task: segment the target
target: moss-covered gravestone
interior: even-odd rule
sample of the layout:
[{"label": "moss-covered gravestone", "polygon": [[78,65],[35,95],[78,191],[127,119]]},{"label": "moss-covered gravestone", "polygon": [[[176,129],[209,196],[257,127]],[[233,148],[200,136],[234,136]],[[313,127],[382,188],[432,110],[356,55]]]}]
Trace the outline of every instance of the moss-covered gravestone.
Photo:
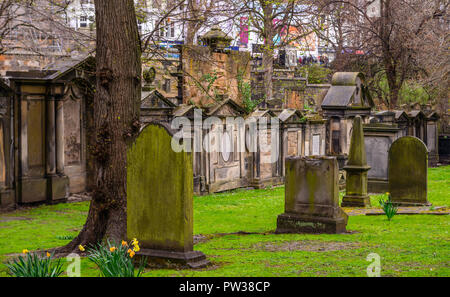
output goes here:
[{"label": "moss-covered gravestone", "polygon": [[169,260],[187,265],[191,267],[201,267],[207,264],[206,256],[198,251],[193,251],[193,180],[192,157],[190,153],[182,152],[176,152],[172,149],[171,144],[173,133],[164,125],[156,123],[149,123],[141,132],[129,149],[127,155],[127,235],[129,239],[138,238],[142,250],[137,254],[148,257],[150,261]]},{"label": "moss-covered gravestone", "polygon": [[398,139],[391,145],[389,152],[388,168],[389,190],[391,197],[391,201],[399,205],[409,206],[422,205],[430,205],[427,199],[427,180],[428,158],[428,151],[426,145],[418,138],[410,136],[406,136]]},{"label": "moss-covered gravestone", "polygon": [[367,193],[368,183],[368,172],[370,168],[367,164],[365,146],[364,135],[361,117],[360,116],[356,116],[353,121],[353,129],[351,139],[349,156],[348,157],[348,161],[344,169],[347,173],[346,184],[346,194],[343,198],[341,206],[344,207],[370,207],[370,198]]},{"label": "moss-covered gravestone", "polygon": [[348,217],[345,213],[339,206],[338,172],[339,172],[337,160],[333,157],[292,157],[286,159],[285,213],[278,216],[276,233],[341,233],[346,232],[346,228]]}]

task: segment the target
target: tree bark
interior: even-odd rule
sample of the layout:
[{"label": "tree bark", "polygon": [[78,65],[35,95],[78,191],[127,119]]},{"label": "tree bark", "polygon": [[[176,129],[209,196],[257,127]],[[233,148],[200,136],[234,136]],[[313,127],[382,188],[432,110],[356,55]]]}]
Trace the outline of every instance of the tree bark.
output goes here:
[{"label": "tree bark", "polygon": [[71,243],[61,248],[61,252],[69,252],[77,249],[79,244],[83,245],[96,243],[106,238],[113,240],[126,239],[126,189],[127,147],[129,143],[133,141],[139,130],[139,112],[141,85],[141,56],[136,18],[133,0],[95,0],[97,36],[96,53],[96,89],[93,106],[94,124],[93,142],[96,147],[88,148],[93,156],[94,176],[94,186],[92,199],[86,223],[80,233]]},{"label": "tree bark", "polygon": [[273,96],[273,75],[274,53],[274,44],[273,40],[274,36],[273,11],[271,2],[262,1],[261,4],[263,9],[264,17],[264,30],[263,34],[264,40],[264,45],[262,62],[262,66],[264,70],[264,79],[263,77],[264,84],[263,88],[264,92],[264,102],[270,101]]}]

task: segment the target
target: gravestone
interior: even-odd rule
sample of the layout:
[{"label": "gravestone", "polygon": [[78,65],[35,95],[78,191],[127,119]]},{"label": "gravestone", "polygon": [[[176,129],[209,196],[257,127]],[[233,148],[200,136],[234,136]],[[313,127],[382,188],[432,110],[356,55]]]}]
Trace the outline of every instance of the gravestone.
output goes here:
[{"label": "gravestone", "polygon": [[365,147],[364,134],[362,124],[361,116],[356,116],[353,121],[353,129],[351,139],[349,156],[348,157],[348,161],[344,169],[346,172],[346,194],[343,198],[341,207],[370,207],[370,198],[367,193],[368,183],[368,177],[367,173],[370,168],[367,164]]},{"label": "gravestone", "polygon": [[346,232],[346,228],[348,217],[339,206],[338,181],[338,174],[339,170],[336,158],[332,157],[290,157],[286,159],[285,213],[278,216],[276,233],[341,233]]},{"label": "gravestone", "polygon": [[391,146],[389,152],[389,191],[391,195],[392,202],[396,204],[405,206],[430,205],[427,199],[427,180],[428,158],[428,151],[426,145],[418,138],[411,136],[407,136],[397,139]]},{"label": "gravestone", "polygon": [[367,163],[371,168],[368,172],[368,193],[384,193],[388,192],[388,155],[389,149],[394,140],[400,136],[401,131],[396,124],[372,123],[370,124],[364,125],[364,136],[367,159]]},{"label": "gravestone", "polygon": [[193,268],[202,267],[208,263],[204,254],[198,251],[193,251],[193,179],[192,158],[191,154],[183,151],[176,153],[171,146],[173,132],[166,125],[159,123],[151,123],[140,132],[136,140],[129,148],[127,154],[127,239],[137,238],[141,246],[140,256],[147,256],[150,261],[168,260],[186,265]]}]

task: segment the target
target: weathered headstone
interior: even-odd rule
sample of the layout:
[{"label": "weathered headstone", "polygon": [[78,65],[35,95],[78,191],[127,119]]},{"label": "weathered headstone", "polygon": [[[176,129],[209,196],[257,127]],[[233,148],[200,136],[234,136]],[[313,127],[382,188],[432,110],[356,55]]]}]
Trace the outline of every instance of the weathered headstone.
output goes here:
[{"label": "weathered headstone", "polygon": [[389,152],[389,191],[391,195],[392,202],[399,205],[409,206],[420,205],[430,205],[427,199],[427,180],[428,158],[428,151],[426,145],[418,138],[410,136],[406,136],[398,139],[391,145]]},{"label": "weathered headstone", "polygon": [[336,158],[332,157],[291,157],[286,159],[285,213],[278,216],[276,233],[341,233],[346,232],[346,228],[348,217],[339,206],[338,183],[338,174],[339,170]]},{"label": "weathered headstone", "polygon": [[388,192],[388,155],[389,149],[394,140],[401,136],[401,131],[396,124],[375,123],[364,125],[364,136],[367,159],[367,163],[371,168],[368,172],[368,193],[384,193]]},{"label": "weathered headstone", "polygon": [[353,128],[350,146],[350,150],[347,164],[344,168],[347,176],[346,181],[346,194],[341,205],[343,207],[366,207],[370,206],[370,198],[367,193],[368,181],[367,171],[371,168],[367,164],[365,146],[364,135],[361,117],[360,116],[356,116],[353,121]]},{"label": "weathered headstone", "polygon": [[149,123],[141,132],[129,149],[127,153],[127,235],[129,239],[136,238],[140,241],[141,249],[139,255],[148,257],[150,261],[155,260],[169,260],[187,265],[194,268],[205,266],[208,262],[204,254],[198,251],[193,251],[193,179],[192,158],[191,154],[183,151],[176,153],[171,146],[173,134],[171,130],[163,124]]}]

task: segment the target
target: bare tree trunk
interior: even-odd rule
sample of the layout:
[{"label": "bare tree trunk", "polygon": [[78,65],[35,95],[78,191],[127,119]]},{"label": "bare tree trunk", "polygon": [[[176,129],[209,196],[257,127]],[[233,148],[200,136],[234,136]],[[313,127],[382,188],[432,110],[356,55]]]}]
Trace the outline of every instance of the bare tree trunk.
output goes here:
[{"label": "bare tree trunk", "polygon": [[264,92],[264,102],[271,100],[273,96],[273,80],[272,82],[273,75],[274,53],[274,44],[273,40],[274,36],[274,27],[272,15],[273,13],[273,9],[271,3],[266,3],[266,1],[263,1],[264,25],[264,30],[263,35],[265,40],[264,43],[263,55],[262,62],[262,66],[264,70],[264,84],[263,88]]},{"label": "bare tree trunk", "polygon": [[196,32],[196,22],[194,21],[195,17],[196,4],[195,6],[195,0],[188,0],[187,3],[187,14],[188,18],[187,23],[187,29],[185,41],[184,43],[187,45],[193,45]]},{"label": "bare tree trunk", "polygon": [[186,36],[184,44],[189,45],[194,45],[194,42],[195,36],[201,26],[202,25],[193,20],[189,20],[187,23],[187,29]]},{"label": "bare tree trunk", "polygon": [[387,80],[389,88],[389,108],[394,109],[397,107],[398,95],[400,87],[397,80],[397,70],[398,64],[392,56],[392,49],[390,48],[391,30],[391,26],[393,26],[391,18],[391,4],[390,0],[385,0],[381,2],[381,11],[382,21],[380,24],[380,35],[382,43],[382,49],[383,61]]},{"label": "bare tree trunk", "polygon": [[60,250],[64,252],[69,252],[77,248],[79,244],[95,243],[105,238],[116,240],[125,239],[126,235],[126,170],[127,164],[126,155],[128,143],[132,141],[137,133],[139,125],[139,112],[141,65],[138,32],[133,0],[95,0],[97,36],[96,59],[96,71],[97,75],[96,91],[94,99],[94,139],[95,147],[91,148],[94,161],[94,188],[92,200],[86,222],[80,234],[70,243]]}]

